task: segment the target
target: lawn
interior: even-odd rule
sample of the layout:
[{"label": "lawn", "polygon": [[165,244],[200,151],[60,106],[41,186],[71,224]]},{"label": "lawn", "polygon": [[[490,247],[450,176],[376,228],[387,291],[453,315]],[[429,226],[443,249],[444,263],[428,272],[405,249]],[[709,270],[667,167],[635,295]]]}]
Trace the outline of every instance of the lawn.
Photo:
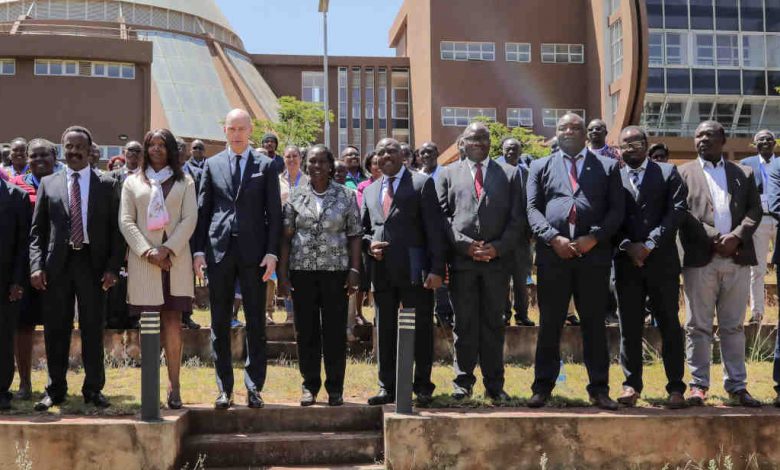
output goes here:
[{"label": "lawn", "polygon": [[[138,412],[140,405],[140,369],[129,367],[107,368],[105,392],[113,406],[103,411],[84,405],[79,392],[83,379],[83,370],[71,371],[68,376],[71,394],[61,407],[55,407],[49,412],[54,414],[109,415],[129,415]],[[263,396],[267,403],[294,403],[299,400],[300,377],[295,363],[276,363],[269,365],[268,376]],[[185,406],[196,404],[211,404],[217,395],[213,368],[195,363],[189,363],[182,369],[182,393]],[[368,362],[349,361],[345,389],[346,402],[364,403],[376,390],[376,365]],[[554,406],[586,406],[587,395],[585,391],[586,377],[584,366],[576,364],[565,364],[566,381],[558,384],[554,394]],[[506,371],[506,391],[514,398],[509,406],[521,406],[530,396],[530,387],[533,377],[533,368],[508,364]],[[772,364],[768,362],[748,363],[749,390],[758,398],[769,404],[775,397],[772,379]],[[640,406],[658,406],[666,396],[662,364],[649,364],[645,370],[646,386]],[[451,391],[452,367],[445,365],[435,365],[432,380],[437,386],[434,406],[445,407],[455,405],[448,395]],[[721,405],[728,398],[722,388],[722,367],[716,364],[713,369],[713,386],[710,404]],[[620,367],[612,364],[610,382],[613,399],[619,394],[622,378]],[[245,405],[246,396],[242,381],[242,369],[235,368],[236,377],[235,398],[237,404]],[[491,406],[482,396],[484,389],[478,379],[474,400],[456,406],[487,407]],[[33,383],[36,398],[43,391],[46,381],[45,370],[34,370]],[[32,409],[33,401],[21,402],[14,400],[12,414],[37,414]],[[161,379],[161,396],[164,400],[167,380],[163,368]],[[319,395],[320,400],[328,398],[323,390]]]}]

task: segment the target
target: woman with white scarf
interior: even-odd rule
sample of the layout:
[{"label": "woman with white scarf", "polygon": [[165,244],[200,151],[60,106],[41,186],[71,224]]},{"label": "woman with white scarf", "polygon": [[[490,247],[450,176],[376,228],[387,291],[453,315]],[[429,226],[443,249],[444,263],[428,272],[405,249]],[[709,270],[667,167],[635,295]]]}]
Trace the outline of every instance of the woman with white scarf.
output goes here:
[{"label": "woman with white scarf", "polygon": [[194,295],[192,262],[189,240],[197,224],[197,208],[195,184],[191,177],[182,172],[175,136],[167,129],[159,129],[147,133],[143,145],[143,157],[139,171],[127,178],[122,188],[119,227],[128,244],[128,302],[131,313],[160,311],[162,342],[165,351],[169,380],[167,405],[172,409],[178,409],[182,406],[179,377],[182,353],[181,328],[181,311],[190,309]]}]

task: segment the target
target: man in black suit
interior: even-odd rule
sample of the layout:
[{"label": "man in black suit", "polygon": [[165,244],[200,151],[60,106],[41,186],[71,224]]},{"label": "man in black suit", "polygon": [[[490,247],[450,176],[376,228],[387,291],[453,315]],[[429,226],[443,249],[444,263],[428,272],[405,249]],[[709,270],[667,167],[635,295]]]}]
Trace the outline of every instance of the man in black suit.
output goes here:
[{"label": "man in black suit", "polygon": [[441,214],[437,199],[434,180],[425,175],[411,171],[405,168],[400,143],[390,137],[378,142],[376,150],[383,176],[366,188],[363,197],[364,248],[373,259],[371,276],[377,310],[379,362],[379,393],[367,401],[371,406],[394,402],[395,387],[398,313],[399,305],[415,309],[415,375],[413,387],[419,405],[427,405],[431,402],[434,385],[431,381],[433,354],[433,318],[434,290],[442,286],[444,271],[445,244]]},{"label": "man in black suit", "polygon": [[125,252],[125,242],[118,229],[119,190],[116,181],[108,175],[98,175],[90,169],[89,160],[92,139],[88,129],[75,126],[67,129],[62,138],[64,154],[67,166],[65,170],[43,178],[39,186],[30,235],[30,280],[33,287],[43,292],[43,320],[49,380],[45,396],[34,407],[40,412],[64,401],[67,393],[66,377],[74,315],[74,301],[78,302],[83,361],[85,374],[82,392],[85,402],[106,408],[110,404],[102,393],[105,380],[103,359],[104,293],[118,283],[118,274]]},{"label": "man in black suit", "polygon": [[450,275],[450,287],[455,316],[454,334],[455,360],[454,398],[459,400],[471,396],[476,379],[473,372],[479,360],[487,397],[497,403],[509,399],[504,390],[504,367],[503,354],[505,326],[503,316],[508,295],[509,274],[514,262],[514,252],[529,242],[523,237],[526,221],[522,178],[517,169],[489,159],[490,133],[483,123],[471,123],[462,134],[462,144],[466,158],[445,167],[436,184],[439,199],[446,221],[446,231],[453,253]]},{"label": "man in black suit", "polygon": [[12,396],[9,391],[14,375],[14,335],[19,317],[19,302],[22,298],[27,285],[28,261],[28,241],[30,221],[30,204],[29,197],[25,191],[0,178],[0,210],[3,214],[0,218],[0,238],[3,242],[0,246],[0,410],[10,410]]},{"label": "man in black suit", "polygon": [[248,393],[248,407],[259,408],[264,405],[260,395],[265,381],[267,364],[264,308],[266,292],[265,284],[275,271],[282,223],[278,173],[270,160],[249,147],[252,125],[250,114],[237,108],[227,115],[224,126],[228,149],[208,159],[204,167],[199,194],[199,218],[195,236],[194,271],[201,279],[208,273],[211,310],[212,339],[219,394],[214,406],[219,409],[227,409],[232,405],[233,375],[230,347],[232,310],[236,279],[241,289],[246,319],[246,335],[247,353],[244,380]]},{"label": "man in black suit", "polygon": [[272,168],[279,174],[283,173],[285,169],[285,166],[283,157],[277,153],[279,143],[276,135],[271,133],[267,133],[262,137],[261,144],[262,148],[267,154],[268,158],[272,160]]},{"label": "man in black suit", "polygon": [[679,278],[681,269],[676,242],[677,230],[687,211],[687,190],[675,166],[667,163],[655,163],[648,158],[648,141],[646,133],[640,127],[630,126],[622,131],[620,138],[623,162],[627,165],[620,170],[625,200],[625,218],[616,237],[617,250],[614,259],[619,310],[621,345],[620,361],[626,378],[618,403],[631,407],[635,405],[643,389],[642,370],[643,350],[642,334],[647,303],[652,304],[655,318],[661,331],[663,360],[668,382],[666,388],[669,395],[667,407],[677,409],[685,407],[683,374],[684,370],[684,335],[678,318],[679,304]]},{"label": "man in black suit", "polygon": [[528,219],[536,239],[536,253],[538,296],[540,312],[540,328],[535,357],[535,377],[529,407],[543,407],[549,399],[560,370],[560,339],[570,300],[573,295],[580,318],[585,362],[589,378],[588,393],[593,404],[604,409],[616,409],[618,405],[608,395],[609,359],[604,316],[607,310],[611,261],[613,247],[611,241],[623,221],[625,204],[618,163],[614,160],[596,156],[586,148],[585,124],[580,116],[569,112],[557,122],[558,152],[532,163],[528,181]]},{"label": "man in black suit", "polygon": [[[187,151],[187,144],[181,139],[177,137],[177,144],[179,147],[179,154],[183,172],[191,176],[195,184],[196,191],[199,191],[203,172],[202,166],[198,166],[198,160],[195,159],[195,153],[201,155],[200,161],[205,165],[205,161],[202,156],[204,145],[202,141],[196,140],[192,142],[193,158],[188,158]],[[202,326],[192,320],[192,307],[188,310],[182,311],[182,327],[189,329],[198,329]],[[190,243],[191,249],[194,245],[194,233]]]}]

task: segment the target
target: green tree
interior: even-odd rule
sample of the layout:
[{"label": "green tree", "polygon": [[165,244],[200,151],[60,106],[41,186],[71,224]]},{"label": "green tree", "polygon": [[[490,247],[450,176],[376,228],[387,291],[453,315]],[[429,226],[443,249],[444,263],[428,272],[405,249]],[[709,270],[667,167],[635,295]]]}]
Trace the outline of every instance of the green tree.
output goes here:
[{"label": "green tree", "polygon": [[[272,132],[278,136],[280,149],[288,145],[308,146],[314,144],[322,134],[326,114],[321,104],[301,101],[291,96],[283,96],[278,99],[279,107],[277,120],[254,120],[253,140],[259,144],[264,133]],[[333,112],[327,112],[330,123],[334,121]]]},{"label": "green tree", "polygon": [[474,121],[485,123],[490,132],[491,142],[490,156],[497,157],[503,154],[501,146],[501,142],[506,138],[515,138],[523,144],[523,148],[522,153],[531,155],[535,158],[539,158],[547,155],[551,152],[548,147],[544,146],[545,138],[535,134],[529,129],[522,127],[515,127],[511,129],[502,123],[493,120],[487,117],[479,116],[474,119]]}]

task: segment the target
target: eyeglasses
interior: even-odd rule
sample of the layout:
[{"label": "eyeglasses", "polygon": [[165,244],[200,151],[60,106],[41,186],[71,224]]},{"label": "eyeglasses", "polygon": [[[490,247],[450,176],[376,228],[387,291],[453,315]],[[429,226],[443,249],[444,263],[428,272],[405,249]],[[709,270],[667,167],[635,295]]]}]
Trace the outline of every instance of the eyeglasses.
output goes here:
[{"label": "eyeglasses", "polygon": [[196,150],[200,150],[200,151],[204,150],[204,147],[200,146],[196,146],[191,149]]},{"label": "eyeglasses", "polygon": [[635,141],[637,142],[632,142],[620,145],[620,149],[624,151],[627,150],[635,150],[639,151],[644,149],[646,145],[644,141]]}]

